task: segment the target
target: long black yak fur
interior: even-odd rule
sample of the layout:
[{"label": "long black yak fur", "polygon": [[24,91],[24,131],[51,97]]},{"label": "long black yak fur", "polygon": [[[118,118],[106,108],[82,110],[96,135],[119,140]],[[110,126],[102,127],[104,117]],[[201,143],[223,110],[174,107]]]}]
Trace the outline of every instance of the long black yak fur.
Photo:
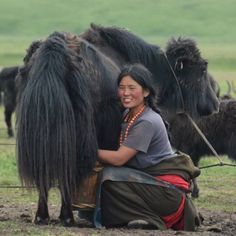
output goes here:
[{"label": "long black yak fur", "polygon": [[96,161],[98,147],[106,149],[116,149],[120,127],[120,109],[116,92],[116,81],[121,65],[128,63],[140,62],[149,68],[154,76],[154,82],[156,89],[160,91],[159,106],[174,111],[186,111],[195,117],[212,113],[218,108],[218,101],[207,79],[203,79],[207,69],[207,62],[202,59],[194,41],[179,39],[170,41],[167,47],[166,54],[170,63],[175,71],[184,97],[184,107],[182,106],[179,88],[162,50],[157,46],[149,44],[126,30],[111,27],[107,28],[93,26],[90,30],[78,36],[56,32],[44,40],[32,44],[24,60],[26,64],[20,70],[17,80],[19,91],[17,109],[17,143],[19,172],[22,182],[26,185],[36,185],[39,192],[39,203],[35,219],[36,223],[47,222],[49,217],[47,205],[48,190],[51,186],[58,185],[62,195],[62,204],[60,218],[67,225],[73,223],[73,217],[71,209],[71,197],[80,184],[81,180],[90,173]]},{"label": "long black yak fur", "polygon": [[[196,122],[197,125],[204,134],[219,155],[226,155],[232,160],[236,161],[236,148],[235,150],[236,142],[236,99],[224,99],[220,101],[220,107],[219,112],[209,116],[199,118]],[[173,117],[166,120],[170,123],[170,128],[169,130],[171,138],[171,142],[173,146],[177,149],[190,155],[195,165],[198,166],[200,159],[204,156],[208,156],[213,154],[212,152],[192,125],[188,118],[182,114],[181,115],[171,116]],[[192,195],[194,197],[198,197],[199,193],[199,188],[195,179],[194,183],[194,187]]]},{"label": "long black yak fur", "polygon": [[7,132],[9,137],[13,137],[14,135],[12,124],[12,115],[15,110],[16,106],[16,102],[17,90],[15,84],[16,75],[17,75],[19,68],[18,66],[14,66],[10,67],[5,67],[1,70],[0,75],[0,84],[1,90],[3,93],[3,97],[4,113],[5,121],[7,128]]},{"label": "long black yak fur", "polygon": [[[127,30],[115,27],[103,27],[92,24],[90,29],[79,35],[98,48],[115,62],[119,66],[128,63],[142,63],[151,71],[154,77],[154,83],[158,92],[159,97],[158,101],[159,107],[173,111],[174,113],[185,111],[195,118],[204,115],[208,115],[218,110],[218,100],[210,84],[209,80],[205,75],[207,72],[207,61],[202,58],[199,50],[196,44],[192,39],[174,38],[169,41],[166,48],[165,53],[158,46],[150,44]],[[170,68],[169,63],[174,71],[180,87],[178,85]],[[183,96],[184,105],[182,104],[181,91]]]},{"label": "long black yak fur", "polygon": [[74,221],[71,208],[71,198],[83,179],[90,174],[96,162],[98,146],[105,149],[115,149],[118,145],[118,137],[120,129],[121,112],[116,93],[116,79],[120,69],[111,61],[90,44],[82,39],[72,34],[55,32],[46,39],[31,45],[25,58],[25,65],[20,70],[17,80],[18,91],[17,110],[17,150],[19,174],[23,184],[27,186],[37,186],[39,193],[38,208],[35,219],[35,223],[47,223],[49,219],[47,201],[49,189],[53,186],[58,186],[62,196],[62,204],[60,218],[65,225],[71,225]]}]

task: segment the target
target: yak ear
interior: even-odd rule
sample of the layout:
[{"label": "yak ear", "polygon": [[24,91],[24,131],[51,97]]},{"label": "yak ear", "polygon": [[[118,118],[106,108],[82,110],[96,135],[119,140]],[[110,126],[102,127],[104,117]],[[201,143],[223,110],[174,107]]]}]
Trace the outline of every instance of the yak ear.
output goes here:
[{"label": "yak ear", "polygon": [[181,58],[182,59],[177,59],[176,64],[175,62],[174,70],[177,71],[182,71],[184,69],[185,61],[186,63],[185,59]]}]

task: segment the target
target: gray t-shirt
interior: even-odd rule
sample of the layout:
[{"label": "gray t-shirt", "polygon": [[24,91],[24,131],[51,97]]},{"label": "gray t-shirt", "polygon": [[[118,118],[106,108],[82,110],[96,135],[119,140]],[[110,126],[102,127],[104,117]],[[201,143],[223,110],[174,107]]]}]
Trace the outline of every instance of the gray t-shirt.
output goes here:
[{"label": "gray t-shirt", "polygon": [[[144,111],[140,116],[129,129],[128,136],[126,140],[121,144],[134,149],[138,151],[137,155],[127,162],[126,166],[142,169],[156,164],[165,159],[173,156],[173,151],[170,144],[165,126],[163,121],[160,115],[152,110],[150,107],[146,107]],[[122,123],[122,133],[126,128],[128,123]]]}]

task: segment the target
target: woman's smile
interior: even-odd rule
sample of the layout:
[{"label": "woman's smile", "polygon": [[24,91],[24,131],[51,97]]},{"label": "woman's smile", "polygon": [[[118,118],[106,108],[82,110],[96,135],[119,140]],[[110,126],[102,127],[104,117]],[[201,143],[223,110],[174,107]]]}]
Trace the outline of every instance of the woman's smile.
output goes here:
[{"label": "woman's smile", "polygon": [[127,108],[131,109],[134,112],[144,106],[145,102],[145,96],[149,95],[148,94],[148,92],[141,87],[131,76],[124,76],[121,81],[119,85],[118,92],[118,94],[124,107]]}]

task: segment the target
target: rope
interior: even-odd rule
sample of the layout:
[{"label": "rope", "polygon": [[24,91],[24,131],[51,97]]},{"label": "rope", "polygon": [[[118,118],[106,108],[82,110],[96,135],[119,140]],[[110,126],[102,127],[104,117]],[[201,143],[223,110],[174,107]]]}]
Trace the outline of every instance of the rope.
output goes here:
[{"label": "rope", "polygon": [[207,139],[200,129],[193,120],[188,114],[185,114],[188,118],[201,137],[203,139],[207,145],[211,150],[213,154],[217,157],[220,163],[222,163],[222,161],[220,157],[216,151]]},{"label": "rope", "polygon": [[7,145],[5,146],[10,145],[14,145],[15,146],[17,144],[13,143],[15,144],[4,143],[0,143],[0,145],[5,145],[3,146]]},{"label": "rope", "polygon": [[236,164],[225,163],[221,162],[223,163],[214,164],[200,167],[199,169],[203,169],[211,167],[220,166],[225,166],[223,165],[230,166],[234,166],[235,168]]},{"label": "rope", "polygon": [[207,139],[203,133],[193,120],[188,114],[185,114],[188,118],[198,133],[210,149],[214,155],[215,156],[216,156],[219,161],[219,163],[218,164],[214,164],[200,167],[200,169],[209,168],[207,167],[221,166],[225,165],[230,166],[236,166],[236,164],[223,163],[223,162],[220,157],[216,151]]},{"label": "rope", "polygon": [[[9,189],[13,189],[17,188],[24,189],[29,189],[38,188],[35,186],[28,186],[14,185],[0,185],[0,190],[2,188]],[[58,188],[58,186],[52,186],[49,188]]]},{"label": "rope", "polygon": [[0,185],[0,188],[12,189],[13,188],[22,188],[20,189],[26,188],[24,189],[29,188],[29,189],[32,188],[37,188],[35,186],[31,186],[25,187],[27,186],[13,185]]},{"label": "rope", "polygon": [[181,99],[182,106],[184,113],[185,111],[185,107],[182,91],[176,75],[171,65],[165,52],[163,51],[162,51],[167,62],[170,68],[175,80],[178,87],[179,92]]}]

